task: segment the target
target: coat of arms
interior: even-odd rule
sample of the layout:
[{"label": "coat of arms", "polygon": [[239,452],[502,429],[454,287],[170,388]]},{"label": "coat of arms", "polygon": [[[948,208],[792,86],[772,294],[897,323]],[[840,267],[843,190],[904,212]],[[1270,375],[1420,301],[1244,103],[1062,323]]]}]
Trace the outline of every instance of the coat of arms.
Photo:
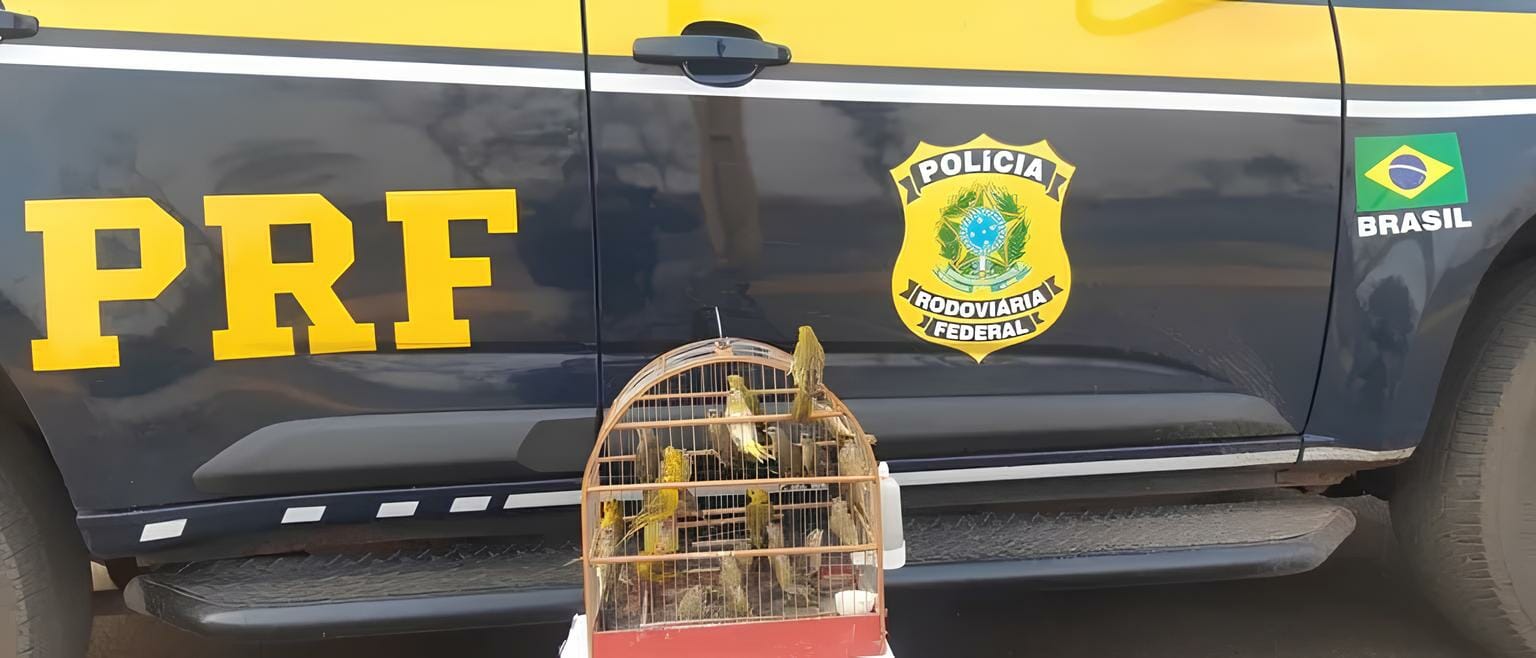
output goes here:
[{"label": "coat of arms", "polygon": [[993,351],[1034,338],[1052,326],[1066,306],[1071,282],[1070,266],[1061,234],[1062,202],[1076,167],[1065,162],[1045,140],[1024,146],[1010,146],[983,135],[965,144],[944,148],[921,142],[912,155],[892,172],[904,205],[906,224],[905,238],[892,275],[892,293],[897,312],[909,329],[925,340],[965,352],[979,363]]}]

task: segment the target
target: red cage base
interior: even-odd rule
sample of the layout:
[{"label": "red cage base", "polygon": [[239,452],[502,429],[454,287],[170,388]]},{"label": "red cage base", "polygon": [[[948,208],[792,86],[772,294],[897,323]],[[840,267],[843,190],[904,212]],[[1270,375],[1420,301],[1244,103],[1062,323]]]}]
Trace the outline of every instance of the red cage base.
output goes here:
[{"label": "red cage base", "polygon": [[797,620],[776,620],[671,628],[659,628],[598,632],[592,636],[591,658],[767,658],[853,658],[881,655],[884,651],[884,636],[881,614],[865,614]]}]

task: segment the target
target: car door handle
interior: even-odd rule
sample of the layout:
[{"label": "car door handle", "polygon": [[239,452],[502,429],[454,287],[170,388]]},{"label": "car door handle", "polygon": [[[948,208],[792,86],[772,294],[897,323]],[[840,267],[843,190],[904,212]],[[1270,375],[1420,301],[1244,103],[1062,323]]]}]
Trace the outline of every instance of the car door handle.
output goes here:
[{"label": "car door handle", "polygon": [[642,63],[684,65],[694,62],[722,62],[747,64],[759,67],[789,64],[791,57],[790,49],[785,46],[751,38],[707,35],[681,35],[679,36],[649,37],[636,39],[633,48],[633,57]]},{"label": "car door handle", "polygon": [[16,39],[25,39],[36,35],[39,30],[39,21],[33,16],[10,11],[0,10],[0,41],[6,41]]}]

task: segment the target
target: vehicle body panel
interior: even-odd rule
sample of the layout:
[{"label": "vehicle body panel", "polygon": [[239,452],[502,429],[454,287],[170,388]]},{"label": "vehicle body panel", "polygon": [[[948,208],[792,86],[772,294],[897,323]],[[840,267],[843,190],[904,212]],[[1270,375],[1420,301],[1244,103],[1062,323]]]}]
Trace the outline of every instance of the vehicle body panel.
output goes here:
[{"label": "vehicle body panel", "polygon": [[[1338,11],[1349,106],[1345,135],[1344,206],[1341,211],[1340,248],[1328,341],[1307,444],[1394,452],[1417,446],[1433,413],[1443,371],[1468,310],[1494,262],[1512,238],[1536,213],[1536,102],[1536,73],[1529,65],[1527,37],[1536,26],[1536,5],[1521,10],[1515,3],[1409,3],[1418,9],[1386,10],[1374,2],[1341,2]],[[1466,217],[1470,228],[1360,237],[1356,204],[1355,169],[1372,163],[1355,161],[1355,141],[1364,136],[1453,133],[1458,137],[1467,180]],[[1421,48],[1399,49],[1403,33],[1438,34]],[[1500,8],[1501,12],[1457,11]]]},{"label": "vehicle body panel", "polygon": [[[10,3],[15,11],[33,11],[48,27],[32,41],[5,45],[7,55],[44,60],[85,54],[85,66],[15,65],[0,68],[7,159],[0,198],[15,237],[0,269],[5,305],[1,359],[48,439],[78,508],[119,509],[220,498],[231,492],[196,487],[192,472],[249,434],[284,421],[366,414],[453,410],[567,409],[593,417],[596,351],[579,13],[565,2],[525,3],[523,18],[539,4],[546,22],[504,26],[472,44],[499,50],[132,33],[130,4],[160,18],[166,29],[213,35],[228,27],[243,37],[326,38],[330,33],[288,34],[294,27],[268,4],[263,21],[249,21],[218,4],[147,2],[102,5],[88,2]],[[227,323],[220,229],[206,225],[205,196],[319,194],[350,220],[355,260],[334,289],[357,322],[373,323],[377,350],[312,356],[299,329],[296,356],[213,360],[211,337]],[[23,203],[32,199],[147,197],[177,219],[186,235],[186,270],[155,300],[102,303],[103,332],[119,337],[120,366],[36,372],[28,344],[42,335],[45,315],[38,235],[22,232]],[[396,349],[393,324],[407,319],[401,228],[385,214],[388,192],[516,188],[520,219],[515,233],[491,233],[475,218],[450,224],[454,257],[488,256],[491,285],[457,290],[457,317],[471,320],[472,346],[449,350]],[[572,88],[423,82],[401,60],[452,74],[457,67],[538,67],[567,76]],[[446,474],[442,463],[422,471],[404,459],[394,473],[370,485],[405,486],[538,477],[517,468]],[[384,39],[405,35],[420,17],[380,19],[363,28],[324,15],[315,19],[344,31],[331,38]],[[98,240],[101,267],[136,267],[139,255],[134,232],[101,231]],[[287,68],[289,76],[111,68],[160,65],[150,55],[187,55],[162,61],[235,69],[250,63]],[[274,258],[298,263],[314,258],[310,235],[273,230]],[[343,478],[240,493],[297,493],[353,487]],[[310,323],[304,310],[280,294],[278,325],[300,327]],[[538,48],[554,36],[571,54],[514,52],[521,39]],[[367,443],[337,446],[318,442],[315,455],[366,452]],[[422,450],[463,438],[424,431],[416,439]],[[340,71],[309,78],[305,66]],[[370,14],[412,14],[368,5]]]},{"label": "vehicle body panel", "polygon": [[[1322,339],[1334,249],[1339,170],[1337,65],[1327,7],[1246,3],[1169,3],[1177,12],[1105,18],[1074,13],[1066,3],[980,3],[988,25],[948,21],[937,6],[882,24],[875,38],[829,39],[813,30],[818,4],[790,2],[754,10],[708,1],[687,11],[617,2],[587,4],[593,84],[592,110],[605,400],[655,351],[716,332],[715,308],[726,333],[791,343],[797,325],[812,324],[831,354],[827,377],[873,432],[900,438],[880,445],[886,459],[1103,448],[1296,434],[1306,421]],[[899,251],[938,246],[903,244],[903,204],[889,172],[922,143],[952,147],[980,135],[1014,146],[1044,141],[1076,169],[1060,220],[1075,291],[1055,324],[1028,342],[987,355],[984,361],[916,338],[893,312],[890,273]],[[741,24],[791,48],[795,63],[766,69],[742,88],[722,89],[689,83],[671,66],[640,66],[619,54],[635,38],[676,33],[699,19]],[[1110,427],[1137,407],[1158,405],[1168,413],[1136,432],[1072,430],[1089,407]],[[1307,110],[1231,111],[1206,94],[1299,96]],[[988,30],[1029,23],[1039,42],[989,40]],[[1274,56],[1212,60],[1209,51],[1266,47]],[[1158,108],[1159,92],[1172,92],[1179,109]],[[1099,102],[1058,101],[1084,89]],[[867,415],[858,402],[890,401]],[[910,416],[935,419],[916,433]],[[837,11],[880,11],[846,2]],[[1082,66],[1111,75],[1079,75]]]},{"label": "vehicle body panel", "polygon": [[[976,2],[972,12],[794,0],[747,8],[735,2],[634,3],[580,2],[450,3],[429,17],[353,0],[314,6],[290,0],[241,7],[179,0],[11,0],[6,7],[43,19],[38,38],[0,45],[0,137],[9,147],[0,192],[15,237],[0,260],[0,360],[52,448],[97,555],[139,555],[278,528],[291,510],[323,509],[326,525],[371,526],[348,540],[451,535],[466,509],[506,515],[569,504],[599,410],[640,364],[675,344],[723,331],[790,345],[797,325],[814,325],[832,354],[827,378],[873,433],[900,479],[952,504],[972,504],[1010,485],[1072,477],[1241,471],[1243,487],[1290,482],[1275,473],[1312,453],[1399,460],[1419,441],[1462,318],[1491,265],[1536,211],[1536,150],[1517,136],[1536,132],[1536,84],[1521,49],[1536,14],[1499,3],[1412,2],[1338,1],[1344,83],[1328,3],[1172,0],[1125,13],[1107,3]],[[1045,142],[1075,168],[1060,227],[1073,274],[1071,303],[1046,333],[977,359],[915,337],[891,306],[892,269],[903,249],[903,198],[891,172],[921,145],[963,145],[983,134],[1010,146]],[[300,329],[295,356],[215,361],[212,335],[228,321],[221,228],[207,225],[208,196],[319,194],[350,221],[355,261],[334,288],[353,318],[374,325],[377,350],[313,355]],[[186,270],[155,300],[102,303],[103,333],[120,336],[120,366],[37,371],[30,346],[46,329],[40,239],[23,222],[27,200],[150,198],[185,230]],[[471,346],[399,350],[393,327],[408,317],[403,239],[388,204],[391,192],[515,188],[520,216],[515,233],[494,232],[478,219],[451,225],[453,257],[489,257],[491,283],[452,293],[474,337]],[[1361,239],[1354,224],[1356,137],[1456,132],[1469,180],[1471,229]],[[634,38],[677,34],[694,21],[737,22],[793,49],[794,60],[734,89],[700,86],[670,67],[638,65],[629,55]],[[100,268],[135,268],[142,253],[133,235],[103,231],[97,243]],[[312,237],[275,230],[276,257],[303,263]],[[306,326],[307,313],[286,296],[276,303],[280,326]],[[384,505],[407,503],[420,527],[378,522]],[[1125,491],[1098,480],[1063,486],[1063,497]]]}]

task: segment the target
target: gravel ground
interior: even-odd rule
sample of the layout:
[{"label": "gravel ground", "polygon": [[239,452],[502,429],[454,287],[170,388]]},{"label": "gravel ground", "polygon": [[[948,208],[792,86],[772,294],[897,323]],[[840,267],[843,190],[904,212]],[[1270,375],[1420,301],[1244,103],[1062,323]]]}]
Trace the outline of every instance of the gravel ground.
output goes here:
[{"label": "gravel ground", "polygon": [[[1419,599],[1395,561],[1385,505],[1369,498],[1352,502],[1360,521],[1357,531],[1324,566],[1310,573],[1283,578],[1204,584],[1068,592],[1034,592],[1010,588],[984,592],[949,590],[894,592],[890,600],[892,646],[902,658],[998,658],[1008,656],[1181,658],[1210,656],[1328,658],[1468,658],[1483,655],[1463,642]],[[146,618],[129,614],[98,617],[91,656],[118,658],[405,658],[554,657],[565,628],[540,627],[281,645],[242,645],[217,642],[182,633]]]}]

